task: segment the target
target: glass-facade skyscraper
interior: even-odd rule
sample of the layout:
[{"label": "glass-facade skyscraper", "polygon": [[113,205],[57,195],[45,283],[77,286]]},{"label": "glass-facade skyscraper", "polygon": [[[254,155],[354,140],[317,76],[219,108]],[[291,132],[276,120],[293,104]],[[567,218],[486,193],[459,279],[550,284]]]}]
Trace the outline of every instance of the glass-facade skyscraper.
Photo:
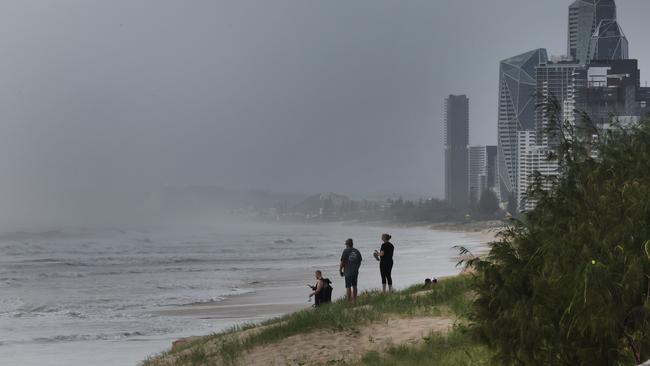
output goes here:
[{"label": "glass-facade skyscraper", "polygon": [[616,21],[617,17],[616,5],[614,0],[577,0],[569,6],[567,55],[580,64],[585,64],[592,60],[602,60],[623,59],[627,58],[627,40]]},{"label": "glass-facade skyscraper", "polygon": [[516,196],[517,141],[518,137],[518,131],[525,130],[531,130],[535,128],[536,92],[536,84],[535,71],[536,67],[548,61],[547,51],[543,49],[536,49],[504,60],[500,62],[499,89],[498,134],[498,165],[499,197],[502,203],[512,199]]},{"label": "glass-facade skyscraper", "polygon": [[590,61],[600,61],[621,60],[628,59],[628,41],[623,32],[619,24],[616,20],[602,20],[599,24],[591,39],[589,58]]}]

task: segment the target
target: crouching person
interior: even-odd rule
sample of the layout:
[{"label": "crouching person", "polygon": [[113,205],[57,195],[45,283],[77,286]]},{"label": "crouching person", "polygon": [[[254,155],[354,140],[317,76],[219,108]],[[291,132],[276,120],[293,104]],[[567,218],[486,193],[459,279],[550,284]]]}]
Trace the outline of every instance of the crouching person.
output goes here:
[{"label": "crouching person", "polygon": [[322,277],[322,272],[318,269],[315,273],[316,282],[314,286],[309,286],[312,288],[312,292],[309,296],[310,298],[313,297],[315,298],[315,307],[319,307],[323,304],[326,304],[331,302],[332,287],[329,279]]}]

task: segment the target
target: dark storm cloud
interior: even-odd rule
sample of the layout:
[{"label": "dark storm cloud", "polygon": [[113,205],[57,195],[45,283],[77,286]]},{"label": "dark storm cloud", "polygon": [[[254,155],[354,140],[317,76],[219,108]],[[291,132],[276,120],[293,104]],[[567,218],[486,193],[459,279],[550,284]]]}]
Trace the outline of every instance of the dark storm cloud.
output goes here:
[{"label": "dark storm cloud", "polygon": [[[442,194],[443,98],[450,93],[468,93],[471,105],[471,144],[496,143],[497,61],[536,47],[548,47],[551,54],[565,54],[568,0],[347,1],[269,0],[248,1],[82,0],[41,1],[5,0],[0,6],[0,193],[6,215],[32,212],[20,209],[28,203],[53,202],[48,209],[55,211],[67,202],[59,192],[84,192],[88,195],[154,191],[162,186],[207,185],[307,193],[327,190],[355,194],[380,191],[396,191],[438,196]],[[644,78],[650,67],[647,20],[650,4],[647,0],[619,1],[619,19],[630,41],[630,55],[639,58]]]}]

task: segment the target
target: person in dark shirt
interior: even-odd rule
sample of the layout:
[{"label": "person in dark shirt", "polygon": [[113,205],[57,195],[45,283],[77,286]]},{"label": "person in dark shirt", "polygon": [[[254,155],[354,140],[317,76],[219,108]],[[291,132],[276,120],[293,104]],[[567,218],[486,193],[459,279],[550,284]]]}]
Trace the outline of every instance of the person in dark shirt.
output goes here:
[{"label": "person in dark shirt", "polygon": [[391,292],[392,290],[392,271],[393,263],[394,245],[390,241],[391,235],[384,233],[381,237],[383,243],[379,251],[375,250],[373,254],[376,259],[380,262],[380,271],[382,283],[382,288],[383,292],[386,292],[388,284],[388,291]]},{"label": "person in dark shirt", "polygon": [[346,248],[343,252],[340,261],[340,270],[341,276],[345,277],[346,297],[349,301],[356,302],[357,296],[357,285],[359,269],[362,259],[361,253],[355,248],[353,248],[353,239],[347,239],[345,243]]}]

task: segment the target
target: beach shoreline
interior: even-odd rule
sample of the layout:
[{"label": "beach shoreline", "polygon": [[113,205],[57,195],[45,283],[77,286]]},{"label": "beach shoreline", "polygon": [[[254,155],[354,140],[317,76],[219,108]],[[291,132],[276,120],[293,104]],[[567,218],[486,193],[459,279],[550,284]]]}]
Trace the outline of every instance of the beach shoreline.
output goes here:
[{"label": "beach shoreline", "polygon": [[[374,364],[373,360],[385,357],[400,357],[390,351],[398,348],[408,352],[428,350],[429,355],[414,356],[430,363],[437,359],[473,361],[475,355],[484,358],[486,354],[481,346],[476,344],[462,329],[467,320],[465,308],[471,305],[471,275],[456,275],[441,280],[435,285],[424,288],[418,284],[386,295],[378,291],[362,293],[355,305],[342,299],[320,309],[298,311],[261,323],[238,327],[205,336],[195,336],[176,340],[168,351],[142,361],[142,366],[186,366],[199,364],[224,365],[237,364],[255,366],[277,365]],[[460,336],[469,348],[449,348],[447,336],[458,342]]]},{"label": "beach shoreline", "polygon": [[[306,309],[313,305],[307,301],[308,288],[301,292],[296,292],[296,287],[291,285],[260,287],[250,292],[229,296],[222,300],[214,303],[182,305],[156,311],[155,314],[162,316],[199,317],[208,321],[221,321],[228,320],[236,323],[237,328],[245,326],[258,326],[265,321]],[[488,251],[488,242],[493,242],[502,222],[492,223],[481,227],[458,224],[443,227],[432,225],[414,225],[407,228],[414,229],[424,229],[439,232],[451,232],[467,234],[479,241],[481,245],[473,254],[478,256],[483,255]],[[187,339],[194,339],[202,336],[194,335],[189,337],[173,340],[170,345],[182,343]],[[436,277],[440,279],[453,277],[464,272],[462,268],[458,268],[455,274],[448,274]],[[336,290],[333,298],[341,298],[343,294],[342,286],[335,285]],[[455,262],[466,257],[450,256],[448,261]],[[334,265],[325,268],[327,273],[332,273],[337,269]],[[413,279],[408,285],[418,284],[423,278]],[[370,224],[369,227],[382,227],[386,229],[386,225],[376,225]],[[216,329],[215,332],[222,332],[228,329]]]}]

